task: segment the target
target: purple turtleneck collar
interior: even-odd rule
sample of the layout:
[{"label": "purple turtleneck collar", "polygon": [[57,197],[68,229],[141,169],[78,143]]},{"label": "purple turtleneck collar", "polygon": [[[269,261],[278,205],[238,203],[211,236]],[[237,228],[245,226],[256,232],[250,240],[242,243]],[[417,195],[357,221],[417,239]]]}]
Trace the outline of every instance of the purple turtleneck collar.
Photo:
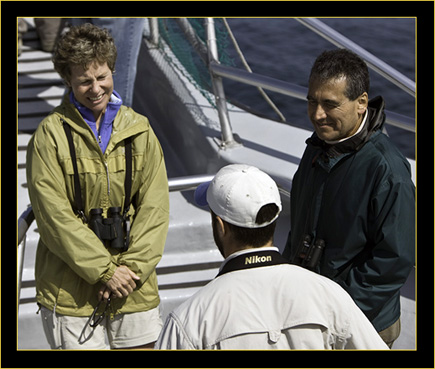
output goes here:
[{"label": "purple turtleneck collar", "polygon": [[78,110],[85,121],[89,125],[92,130],[103,153],[104,153],[106,149],[109,142],[110,138],[112,132],[113,122],[122,104],[122,100],[119,94],[115,91],[113,91],[109,102],[103,115],[101,119],[100,124],[99,130],[96,129],[96,121],[92,112],[90,109],[84,106],[75,99],[73,92],[70,93],[70,100]]}]

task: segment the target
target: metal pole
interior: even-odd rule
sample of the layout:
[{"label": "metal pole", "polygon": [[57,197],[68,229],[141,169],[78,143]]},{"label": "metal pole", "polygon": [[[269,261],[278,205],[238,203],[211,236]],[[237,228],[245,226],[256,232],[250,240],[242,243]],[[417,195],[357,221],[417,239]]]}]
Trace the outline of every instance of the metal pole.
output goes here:
[{"label": "metal pole", "polygon": [[314,18],[297,18],[295,19],[324,38],[338,47],[348,49],[357,54],[364,59],[368,66],[387,79],[411,95],[415,97],[415,83],[410,79],[399,72],[386,63],[381,60],[344,36],[319,20]]},{"label": "metal pole", "polygon": [[150,40],[153,45],[157,46],[159,41],[159,33],[158,22],[158,18],[149,18],[150,32]]},{"label": "metal pole", "polygon": [[183,32],[189,42],[193,47],[202,60],[206,66],[208,63],[208,49],[204,42],[200,39],[196,32],[187,19],[188,18],[176,18],[175,21],[180,28]]},{"label": "metal pole", "polygon": [[18,257],[17,266],[17,277],[18,299],[18,308],[19,306],[20,295],[21,289],[22,275],[23,273],[24,259],[26,243],[26,233],[34,219],[34,215],[31,205],[21,215],[18,220],[18,246],[17,259]]},{"label": "metal pole", "polygon": [[[222,78],[214,74],[210,68],[210,72],[212,81],[213,91],[215,96],[221,129],[222,139],[221,148],[228,148],[235,147],[240,145],[234,139],[227,109],[225,94],[222,81]],[[219,63],[215,31],[213,18],[205,18],[205,26],[207,34],[207,41],[209,64],[209,66],[212,62]]]},{"label": "metal pole", "polygon": [[[209,67],[215,75],[219,76],[250,85],[258,87],[259,86],[265,89],[306,101],[308,89],[304,87],[294,84],[254,73],[250,73],[246,71],[223,65],[212,62]],[[415,132],[415,120],[411,118],[386,110],[386,123],[406,130],[411,132]]]},{"label": "metal pole", "polygon": [[19,308],[19,304],[21,292],[22,277],[23,273],[24,259],[26,243],[26,238],[24,238],[22,242],[18,245],[18,250],[17,275],[17,279],[18,299],[18,306]]},{"label": "metal pole", "polygon": [[180,177],[176,177],[168,179],[169,192],[182,191],[193,190],[201,184],[207,182],[212,181],[215,175],[207,174],[205,175],[197,175]]},{"label": "metal pole", "polygon": [[211,71],[216,75],[253,86],[260,87],[275,92],[293,97],[306,101],[308,89],[304,87],[270,77],[254,73],[247,72],[247,71],[219,64],[214,62],[210,64]]}]

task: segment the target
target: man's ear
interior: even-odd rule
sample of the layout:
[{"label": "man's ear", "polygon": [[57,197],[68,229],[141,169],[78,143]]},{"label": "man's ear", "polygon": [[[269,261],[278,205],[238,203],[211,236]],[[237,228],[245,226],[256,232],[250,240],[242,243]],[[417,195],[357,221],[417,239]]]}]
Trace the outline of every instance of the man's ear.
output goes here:
[{"label": "man's ear", "polygon": [[368,105],[368,96],[367,92],[365,92],[359,96],[357,100],[358,100],[358,113],[362,115],[364,114],[367,109]]},{"label": "man's ear", "polygon": [[217,229],[219,233],[221,236],[225,236],[226,235],[228,231],[226,225],[226,223],[218,216],[216,216],[216,223]]}]

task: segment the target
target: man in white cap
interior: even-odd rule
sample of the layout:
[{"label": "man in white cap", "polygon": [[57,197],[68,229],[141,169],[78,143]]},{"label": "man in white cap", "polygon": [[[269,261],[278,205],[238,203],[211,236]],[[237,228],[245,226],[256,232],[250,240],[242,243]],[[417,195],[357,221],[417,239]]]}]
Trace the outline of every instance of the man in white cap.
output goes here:
[{"label": "man in white cap", "polygon": [[279,192],[275,182],[266,174],[255,167],[244,165],[230,165],[221,169],[211,182],[199,186],[195,192],[195,201],[202,206],[208,205],[211,210],[213,233],[216,244],[225,259],[216,278],[169,314],[155,348],[160,349],[367,349],[388,349],[376,331],[348,294],[335,282],[298,266],[290,265],[273,245],[273,236],[277,219],[282,208]]}]

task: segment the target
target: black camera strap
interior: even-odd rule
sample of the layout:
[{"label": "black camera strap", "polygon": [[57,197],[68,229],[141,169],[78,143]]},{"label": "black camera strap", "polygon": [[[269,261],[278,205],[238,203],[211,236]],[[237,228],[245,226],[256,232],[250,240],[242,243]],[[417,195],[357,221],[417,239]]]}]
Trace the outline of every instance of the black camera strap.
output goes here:
[{"label": "black camera strap", "polygon": [[129,210],[131,202],[131,198],[132,176],[132,154],[131,137],[127,137],[124,141],[125,145],[125,151],[126,169],[125,180],[124,184],[125,190],[125,194],[124,209],[123,213],[125,217]]},{"label": "black camera strap", "polygon": [[[70,126],[65,120],[61,118],[68,142],[74,173],[74,202],[75,212],[82,218],[85,223],[87,223],[87,219],[85,215],[81,191],[76,154]],[[125,145],[126,173],[124,184],[125,190],[124,212],[123,213],[124,219],[128,220],[127,213],[130,207],[131,201],[132,173],[132,150],[131,137],[124,139]],[[127,243],[128,241],[128,234],[127,236]],[[129,225],[127,225],[128,229]]]},{"label": "black camera strap", "polygon": [[72,162],[74,173],[74,187],[75,195],[74,193],[75,212],[80,215],[83,221],[87,224],[87,220],[84,211],[83,203],[81,193],[81,189],[78,171],[76,155],[70,126],[61,118],[68,142],[70,154]]},{"label": "black camera strap", "polygon": [[123,214],[125,235],[124,244],[124,250],[126,251],[129,245],[130,227],[131,229],[130,216],[127,214],[130,208],[131,200],[132,174],[132,156],[131,137],[128,137],[124,140],[125,144],[125,149],[126,169],[124,186],[125,188],[125,197]]},{"label": "black camera strap", "polygon": [[290,262],[286,259],[277,251],[270,250],[266,250],[262,251],[260,247],[259,251],[242,254],[231,259],[227,261],[219,273],[216,277],[218,277],[229,272],[240,270],[255,268],[278,265],[283,264],[290,264]]}]

